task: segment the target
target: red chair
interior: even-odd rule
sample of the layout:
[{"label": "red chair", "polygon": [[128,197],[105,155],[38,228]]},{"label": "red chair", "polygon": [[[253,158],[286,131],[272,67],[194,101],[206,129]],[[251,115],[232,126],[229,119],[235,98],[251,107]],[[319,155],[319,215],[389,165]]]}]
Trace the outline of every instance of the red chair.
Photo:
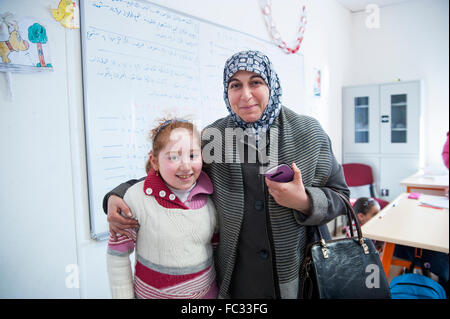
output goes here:
[{"label": "red chair", "polygon": [[357,163],[347,163],[342,165],[344,172],[344,176],[348,187],[358,187],[367,186],[369,191],[370,197],[374,198],[379,204],[381,209],[390,203],[385,200],[377,198],[376,197],[374,186],[374,181],[372,171],[372,169],[369,165]]}]

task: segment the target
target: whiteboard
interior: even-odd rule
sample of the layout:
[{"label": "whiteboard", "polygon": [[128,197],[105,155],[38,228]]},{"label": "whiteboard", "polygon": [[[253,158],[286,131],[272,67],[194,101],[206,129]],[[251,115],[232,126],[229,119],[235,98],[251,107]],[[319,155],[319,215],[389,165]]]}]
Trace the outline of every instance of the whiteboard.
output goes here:
[{"label": "whiteboard", "polygon": [[279,76],[283,92],[282,103],[299,112],[304,100],[304,80],[303,55],[287,55],[270,42],[145,1],[119,0],[81,0],[80,4],[83,74],[83,84],[91,237],[95,239],[102,239],[108,237],[108,225],[102,209],[102,201],[105,194],[124,181],[145,177],[145,164],[151,145],[148,134],[160,117],[175,116],[192,120],[200,129],[218,119],[228,115],[223,98],[223,67],[226,60],[233,54],[241,50],[255,49],[264,52],[271,60]]}]

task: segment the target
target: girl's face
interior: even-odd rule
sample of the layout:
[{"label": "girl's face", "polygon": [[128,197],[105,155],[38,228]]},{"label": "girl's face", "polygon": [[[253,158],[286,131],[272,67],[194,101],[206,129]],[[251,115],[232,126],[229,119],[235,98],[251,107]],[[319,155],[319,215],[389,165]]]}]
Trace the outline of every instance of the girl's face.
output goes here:
[{"label": "girl's face", "polygon": [[365,215],[361,213],[358,213],[359,221],[360,219],[360,224],[362,225],[364,224],[375,216],[379,211],[379,209],[377,205],[373,205],[367,212]]},{"label": "girl's face", "polygon": [[270,94],[269,88],[261,76],[256,73],[245,71],[237,71],[230,79],[228,83],[228,97],[229,103],[233,111],[245,122],[254,122],[260,119],[268,103]]},{"label": "girl's face", "polygon": [[151,162],[154,169],[157,170],[165,182],[170,186],[179,190],[187,190],[193,185],[201,173],[202,167],[202,161],[200,143],[199,139],[193,136],[191,132],[184,128],[175,128],[170,134],[169,139],[165,146],[159,153],[156,159],[151,152],[150,156]]}]

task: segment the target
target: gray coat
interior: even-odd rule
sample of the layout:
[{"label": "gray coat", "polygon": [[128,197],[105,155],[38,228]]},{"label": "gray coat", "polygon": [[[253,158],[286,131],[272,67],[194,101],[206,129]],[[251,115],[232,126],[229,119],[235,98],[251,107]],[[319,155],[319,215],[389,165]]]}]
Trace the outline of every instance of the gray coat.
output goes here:
[{"label": "gray coat", "polygon": [[[273,284],[278,285],[275,297],[288,298],[297,298],[299,278],[299,268],[302,261],[307,243],[312,241],[310,225],[324,225],[345,211],[345,205],[340,197],[333,192],[329,187],[336,189],[348,197],[349,191],[345,181],[342,168],[337,162],[332,152],[330,140],[318,122],[313,118],[299,115],[283,106],[282,110],[270,129],[270,133],[278,132],[278,144],[271,139],[267,139],[270,157],[275,153],[277,162],[290,164],[294,162],[301,171],[304,185],[311,199],[312,208],[309,216],[277,204],[270,195],[265,196],[264,205],[269,216],[266,229],[259,230],[263,237],[268,235],[273,257]],[[232,279],[240,270],[235,265],[241,242],[246,235],[241,233],[244,217],[245,205],[248,200],[245,196],[243,166],[240,162],[226,163],[226,159],[239,157],[236,151],[237,147],[225,147],[225,129],[235,127],[232,117],[228,116],[213,123],[205,129],[214,128],[221,132],[222,139],[206,137],[203,142],[204,147],[217,149],[222,147],[223,160],[219,163],[204,164],[204,169],[213,181],[214,187],[213,199],[219,216],[220,240],[216,255],[216,266],[221,298],[235,297],[235,287],[230,288],[231,283],[241,285]],[[252,262],[251,258],[258,258],[247,254],[240,258],[248,258],[248,262]],[[254,283],[265,278],[253,279]],[[242,283],[242,290],[245,286],[250,283]],[[261,187],[261,194],[266,191]],[[243,279],[249,276],[238,276]],[[249,270],[246,275],[252,275]]]}]

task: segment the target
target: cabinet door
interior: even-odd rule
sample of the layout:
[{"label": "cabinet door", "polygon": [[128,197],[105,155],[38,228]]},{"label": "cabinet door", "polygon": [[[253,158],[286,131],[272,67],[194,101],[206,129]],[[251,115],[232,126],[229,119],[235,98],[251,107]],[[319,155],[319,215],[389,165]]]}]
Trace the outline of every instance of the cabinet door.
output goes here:
[{"label": "cabinet door", "polygon": [[379,153],[379,91],[378,86],[362,86],[360,87],[343,88],[343,144],[345,153]]},{"label": "cabinet door", "polygon": [[419,135],[420,113],[420,82],[408,82],[406,83],[401,83],[385,84],[380,86],[380,103],[381,108],[380,129],[380,148],[382,153],[419,154]]}]

